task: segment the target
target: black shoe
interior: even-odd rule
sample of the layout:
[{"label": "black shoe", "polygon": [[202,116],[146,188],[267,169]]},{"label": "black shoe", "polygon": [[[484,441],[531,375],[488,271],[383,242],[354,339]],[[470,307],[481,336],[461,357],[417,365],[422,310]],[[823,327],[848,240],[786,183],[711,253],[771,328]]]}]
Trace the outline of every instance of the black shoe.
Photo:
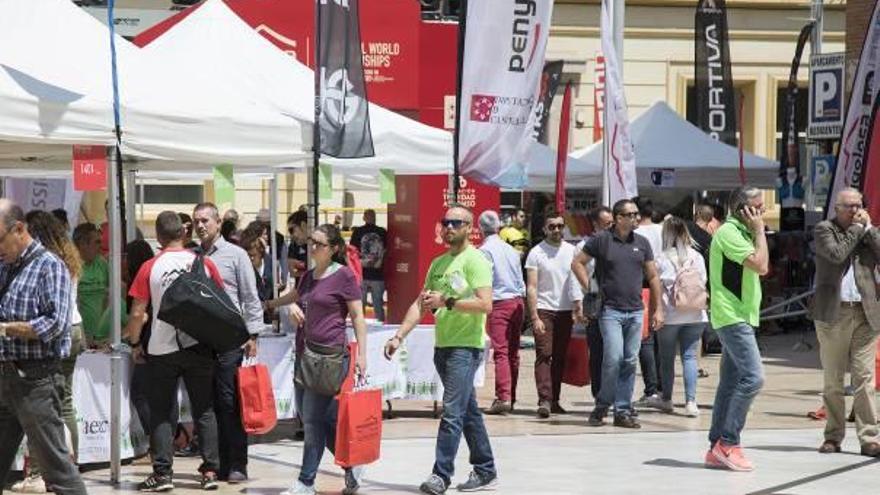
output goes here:
[{"label": "black shoe", "polygon": [[537,413],[538,417],[544,419],[549,418],[551,411],[551,404],[547,401],[541,401],[538,406]]},{"label": "black shoe", "polygon": [[605,414],[598,412],[595,409],[590,415],[587,422],[588,426],[598,427],[606,425],[604,420]]},{"label": "black shoe", "polygon": [[201,474],[200,485],[202,490],[210,491],[217,490],[219,486],[216,472],[210,471],[206,471]]},{"label": "black shoe", "polygon": [[558,401],[552,403],[551,409],[551,413],[556,414],[569,414],[566,410],[562,408]]},{"label": "black shoe", "polygon": [[165,492],[173,490],[174,487],[172,477],[171,475],[161,475],[154,473],[138,485],[138,491],[147,492]]},{"label": "black shoe", "polygon": [[449,485],[437,474],[432,474],[427,480],[420,485],[419,489],[420,491],[429,495],[441,495],[445,493]]},{"label": "black shoe", "polygon": [[847,422],[854,423],[855,421],[855,413],[853,408],[847,418]]},{"label": "black shoe", "polygon": [[461,492],[471,492],[496,489],[497,483],[497,474],[487,475],[484,476],[472,471],[469,476],[467,481],[456,486],[456,489]]},{"label": "black shoe", "polygon": [[222,481],[226,481],[230,484],[244,483],[244,482],[248,481],[248,475],[243,471],[233,469],[225,478],[218,478]]},{"label": "black shoe", "polygon": [[630,415],[618,415],[614,417],[613,426],[618,427],[633,429],[640,429],[641,427],[640,423],[636,419]]}]

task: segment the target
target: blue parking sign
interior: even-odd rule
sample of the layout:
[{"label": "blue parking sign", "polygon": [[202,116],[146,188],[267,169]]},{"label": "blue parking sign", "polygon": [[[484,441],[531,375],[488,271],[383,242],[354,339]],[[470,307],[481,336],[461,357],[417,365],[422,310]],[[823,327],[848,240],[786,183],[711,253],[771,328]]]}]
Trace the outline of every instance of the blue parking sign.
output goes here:
[{"label": "blue parking sign", "polygon": [[834,53],[832,54],[820,54],[811,57],[809,88],[809,118],[807,134],[810,139],[839,139],[844,119],[844,53]]}]

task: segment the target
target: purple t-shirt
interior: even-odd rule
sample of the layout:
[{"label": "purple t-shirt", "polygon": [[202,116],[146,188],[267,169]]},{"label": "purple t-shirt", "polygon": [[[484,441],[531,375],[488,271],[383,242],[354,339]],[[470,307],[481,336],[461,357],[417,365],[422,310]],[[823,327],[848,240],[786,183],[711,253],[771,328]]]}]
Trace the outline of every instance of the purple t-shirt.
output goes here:
[{"label": "purple t-shirt", "polygon": [[344,266],[322,279],[314,279],[314,270],[309,270],[303,277],[299,286],[299,304],[305,314],[305,331],[297,332],[296,341],[296,349],[300,352],[304,347],[304,337],[307,335],[309,341],[316,344],[325,345],[342,346],[346,344],[346,319],[348,315],[348,301],[361,301],[361,289],[351,268]]}]

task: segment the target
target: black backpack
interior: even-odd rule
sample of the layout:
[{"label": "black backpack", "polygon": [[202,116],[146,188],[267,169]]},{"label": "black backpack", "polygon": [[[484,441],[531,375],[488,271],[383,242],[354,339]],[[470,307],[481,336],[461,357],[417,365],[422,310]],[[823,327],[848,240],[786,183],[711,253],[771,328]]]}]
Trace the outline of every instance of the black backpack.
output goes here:
[{"label": "black backpack", "polygon": [[165,322],[186,333],[200,343],[204,344],[221,353],[229,351],[242,346],[250,337],[240,311],[222,288],[218,287],[214,280],[206,275],[203,256],[199,254],[195,258],[190,271],[181,274],[172,282],[163,295],[158,313],[158,319]]}]

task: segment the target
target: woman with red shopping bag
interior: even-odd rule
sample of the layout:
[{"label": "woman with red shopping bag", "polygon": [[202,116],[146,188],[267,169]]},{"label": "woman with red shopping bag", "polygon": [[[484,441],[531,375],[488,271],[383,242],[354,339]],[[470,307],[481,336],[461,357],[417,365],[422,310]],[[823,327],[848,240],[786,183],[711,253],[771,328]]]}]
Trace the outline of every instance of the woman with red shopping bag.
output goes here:
[{"label": "woman with red shopping bag", "polygon": [[[303,391],[301,416],[304,428],[304,438],[302,467],[298,477],[284,495],[314,494],[317,471],[325,448],[335,452],[338,405],[337,396],[349,371],[351,356],[347,346],[346,319],[350,315],[354,326],[358,349],[355,353],[355,371],[363,376],[366,371],[366,324],[363,314],[360,288],[351,269],[346,266],[346,246],[337,227],[326,223],[315,229],[309,240],[315,267],[304,275],[298,287],[292,314],[303,331],[298,333],[297,348],[303,351],[297,354],[298,363],[295,368],[295,382]],[[355,494],[359,487],[359,469],[346,467],[344,494]]]}]

